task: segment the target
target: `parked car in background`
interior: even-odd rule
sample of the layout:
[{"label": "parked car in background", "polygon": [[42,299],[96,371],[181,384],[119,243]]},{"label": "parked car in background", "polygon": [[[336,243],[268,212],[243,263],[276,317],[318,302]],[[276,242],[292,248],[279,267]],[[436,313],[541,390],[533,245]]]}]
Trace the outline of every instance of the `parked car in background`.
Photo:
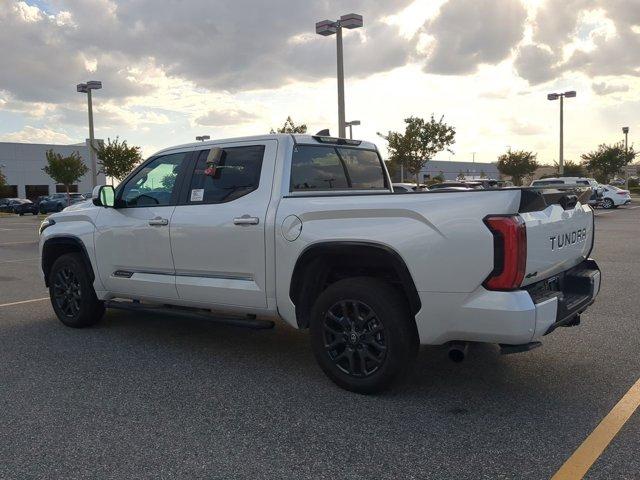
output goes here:
[{"label": "parked car in background", "polygon": [[17,198],[2,198],[4,199],[0,199],[0,212],[7,213],[13,213],[13,206],[21,199]]},{"label": "parked car in background", "polygon": [[623,179],[613,179],[615,180],[611,180],[610,185],[616,186],[620,186],[625,185],[626,181]]},{"label": "parked car in background", "polygon": [[629,190],[621,189],[613,185],[603,185],[603,197],[600,203],[601,206],[606,209],[616,208],[621,205],[626,205],[630,203],[631,199]]},{"label": "parked car in background", "polygon": [[407,193],[419,191],[430,191],[426,186],[419,186],[415,184],[411,183],[393,183],[392,185],[394,193]]},{"label": "parked car in background", "polygon": [[439,183],[433,184],[429,186],[430,191],[439,190],[437,191],[444,190],[469,190],[477,188],[481,190],[482,186],[477,186],[473,187],[469,186],[466,182],[443,182]]},{"label": "parked car in background", "polygon": [[86,199],[81,193],[55,193],[39,203],[39,209],[40,213],[61,212],[65,207],[79,202],[86,201]]},{"label": "parked car in background", "polygon": [[37,205],[30,200],[26,199],[18,199],[18,201],[13,204],[12,211],[11,213],[19,214],[21,216],[28,213],[28,214],[37,215],[38,213],[38,209]]},{"label": "parked car in background", "polygon": [[91,199],[92,197],[92,192],[84,192],[86,193],[82,193],[82,196],[86,199]]},{"label": "parked car in background", "polygon": [[602,199],[603,188],[594,178],[580,177],[554,177],[536,180],[531,183],[530,187],[550,187],[548,188],[568,186],[587,187],[591,189],[591,196],[588,203],[590,206],[594,207],[598,205]]}]

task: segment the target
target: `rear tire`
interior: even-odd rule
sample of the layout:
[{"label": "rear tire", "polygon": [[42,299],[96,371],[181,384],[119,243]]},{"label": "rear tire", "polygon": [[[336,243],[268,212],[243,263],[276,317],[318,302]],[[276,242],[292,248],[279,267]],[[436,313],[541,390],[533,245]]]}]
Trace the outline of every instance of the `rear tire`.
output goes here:
[{"label": "rear tire", "polygon": [[605,198],[602,202],[602,207],[605,209],[609,209],[614,208],[614,201],[609,198]]},{"label": "rear tire", "polygon": [[59,320],[68,327],[79,328],[93,325],[100,321],[105,311],[104,303],[97,298],[90,278],[81,255],[77,253],[68,253],[60,256],[54,263],[49,274],[49,290],[52,306]]},{"label": "rear tire", "polygon": [[415,322],[410,313],[406,299],[389,284],[378,279],[367,277],[356,277],[339,281],[329,286],[317,299],[312,309],[310,326],[313,351],[317,361],[324,372],[334,383],[347,390],[360,393],[376,393],[388,389],[406,373],[417,353],[419,344]]}]

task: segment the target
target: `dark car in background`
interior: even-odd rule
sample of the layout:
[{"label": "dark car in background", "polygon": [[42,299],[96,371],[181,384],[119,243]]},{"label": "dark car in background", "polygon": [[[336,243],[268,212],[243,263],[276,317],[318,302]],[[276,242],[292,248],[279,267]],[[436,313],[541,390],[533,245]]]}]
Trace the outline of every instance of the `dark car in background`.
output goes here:
[{"label": "dark car in background", "polygon": [[51,195],[46,199],[42,200],[39,204],[39,213],[61,212],[66,207],[86,200],[82,194],[78,193],[56,193]]},{"label": "dark car in background", "polygon": [[37,207],[31,201],[27,199],[13,198],[9,198],[0,200],[0,212],[18,214],[23,215],[26,213],[30,213],[34,215],[38,214]]},{"label": "dark car in background", "polygon": [[1,199],[0,200],[0,212],[8,213],[12,213],[12,207],[15,202],[20,200],[17,198],[3,198]]},{"label": "dark car in background", "polygon": [[22,215],[27,214],[38,215],[38,206],[30,200],[26,199],[19,199],[20,202],[14,203],[12,213],[18,214],[22,216]]}]

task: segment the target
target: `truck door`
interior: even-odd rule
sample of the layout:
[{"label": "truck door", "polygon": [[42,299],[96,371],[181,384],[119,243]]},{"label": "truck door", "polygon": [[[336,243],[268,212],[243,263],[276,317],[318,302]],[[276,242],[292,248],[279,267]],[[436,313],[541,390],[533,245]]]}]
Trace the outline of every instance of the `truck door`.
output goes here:
[{"label": "truck door", "polygon": [[175,287],[174,266],[171,255],[170,224],[178,197],[180,185],[191,153],[185,152],[164,155],[151,159],[140,167],[132,177],[119,190],[116,208],[101,208],[96,221],[95,245],[100,278],[110,292],[126,297],[166,299],[177,299],[177,292]]},{"label": "truck door", "polygon": [[180,299],[211,305],[223,305],[262,308],[266,306],[265,249],[265,218],[271,195],[277,145],[276,139],[267,141],[226,143],[196,152],[191,178],[186,181],[184,196],[174,211],[170,227],[173,257],[176,273],[176,287]]}]

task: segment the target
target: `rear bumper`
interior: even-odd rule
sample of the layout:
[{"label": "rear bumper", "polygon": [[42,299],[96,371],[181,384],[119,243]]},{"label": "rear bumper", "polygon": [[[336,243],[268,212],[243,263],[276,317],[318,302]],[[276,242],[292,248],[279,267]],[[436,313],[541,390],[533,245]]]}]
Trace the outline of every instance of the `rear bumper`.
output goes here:
[{"label": "rear bumper", "polygon": [[593,302],[600,289],[600,271],[595,261],[586,260],[577,266],[551,278],[529,286],[525,289],[505,292],[487,290],[482,287],[471,293],[453,293],[419,292],[423,308],[415,316],[421,344],[440,344],[455,340],[516,345],[528,343],[539,339],[559,326],[570,324]]},{"label": "rear bumper", "polygon": [[[597,263],[590,258],[575,267],[554,277],[531,285],[527,289],[537,309],[542,309],[546,305],[554,305],[555,316],[547,316],[540,320],[540,328],[536,328],[536,333],[545,335],[550,333],[558,327],[573,324],[579,319],[580,314],[586,310],[594,301],[600,289],[601,273]],[[550,317],[553,321],[549,323]]]}]

